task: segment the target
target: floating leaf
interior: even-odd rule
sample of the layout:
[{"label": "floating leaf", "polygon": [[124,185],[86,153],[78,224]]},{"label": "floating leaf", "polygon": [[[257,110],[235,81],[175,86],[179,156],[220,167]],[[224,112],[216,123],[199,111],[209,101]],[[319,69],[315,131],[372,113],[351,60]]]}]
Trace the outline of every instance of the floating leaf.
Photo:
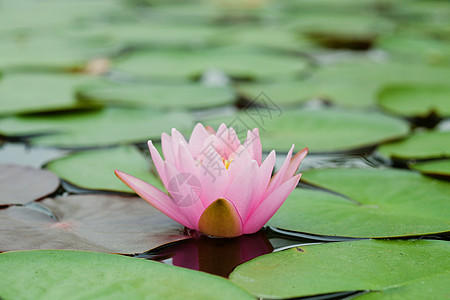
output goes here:
[{"label": "floating leaf", "polygon": [[0,121],[0,134],[11,137],[24,136],[36,134],[50,134],[31,138],[31,144],[45,145],[66,148],[103,146],[123,143],[142,142],[151,139],[159,139],[162,132],[168,132],[173,127],[183,130],[192,126],[190,114],[179,112],[162,112],[153,110],[108,108],[108,109],[78,113],[43,116],[25,116],[5,118]]},{"label": "floating leaf", "polygon": [[437,299],[441,298],[445,298],[448,293],[447,285],[450,274],[448,271],[443,273],[433,275],[426,278],[421,278],[399,286],[394,286],[390,288],[387,288],[381,291],[374,291],[363,295],[357,298],[360,299],[367,300],[370,299],[412,299],[417,298],[424,299],[432,297]]},{"label": "floating leaf", "polygon": [[7,164],[0,164],[0,204],[24,204],[44,197],[56,191],[59,186],[59,179],[56,175],[49,171],[36,168]]},{"label": "floating leaf", "polygon": [[447,78],[450,78],[450,68],[434,67],[418,64],[404,64],[396,62],[384,63],[375,63],[362,60],[354,60],[352,61],[342,62],[333,64],[325,65],[318,69],[305,83],[305,91],[300,94],[307,93],[311,96],[320,97],[344,106],[374,106],[376,103],[377,94],[382,87],[386,85],[399,84],[448,84]]},{"label": "floating leaf", "polygon": [[411,164],[410,163],[409,167],[415,170],[417,170],[424,174],[428,175],[441,176],[445,176],[450,177],[450,159],[441,159],[443,160],[438,160],[428,161]]},{"label": "floating leaf", "polygon": [[52,161],[47,164],[46,168],[57,174],[66,181],[76,186],[84,189],[114,191],[132,193],[134,192],[121,182],[114,174],[114,169],[119,169],[125,172],[132,174],[153,185],[163,190],[164,187],[157,177],[151,172],[151,161],[143,156],[137,149],[132,146],[123,146],[121,147],[92,150],[78,152]]},{"label": "floating leaf", "polygon": [[5,74],[0,81],[0,114],[9,114],[26,113],[43,112],[82,108],[83,106],[78,103],[75,98],[74,88],[78,85],[88,81],[90,77],[55,73],[26,73],[21,74]]},{"label": "floating leaf", "polygon": [[239,114],[205,121],[206,124],[211,124],[215,126],[219,123],[224,122],[230,126],[237,128],[241,135],[248,129],[255,127],[259,128],[264,150],[288,151],[291,145],[295,144],[296,148],[300,149],[307,146],[312,152],[344,151],[370,147],[382,142],[402,137],[408,133],[408,125],[403,121],[378,113],[371,112],[347,111],[334,109],[314,110],[297,109],[284,111],[276,104],[275,99],[263,98],[256,99],[255,103],[262,105],[262,108],[254,109],[248,109]]},{"label": "floating leaf", "polygon": [[305,190],[295,190],[269,222],[268,225],[294,231],[306,232],[311,234],[353,237],[390,237],[433,234],[450,230],[447,220],[450,212],[449,197],[450,187],[448,183],[426,177],[414,172],[388,169],[325,169],[303,172],[302,181],[328,190],[334,193]]},{"label": "floating leaf", "polygon": [[174,48],[189,47],[203,47],[213,43],[218,32],[218,30],[211,26],[199,25],[194,24],[181,26],[177,24],[158,22],[131,22],[127,22],[102,24],[88,30],[85,34],[92,37],[99,36],[104,38],[111,43],[123,47],[132,47],[141,49],[147,47],[170,47]]},{"label": "floating leaf", "polygon": [[450,116],[450,85],[416,85],[395,85],[385,87],[380,93],[378,97],[378,104],[387,111],[400,115],[408,117],[426,117],[434,113],[442,117]]},{"label": "floating leaf", "polygon": [[43,299],[47,300],[76,298],[91,299],[97,298],[120,299],[173,299],[177,298],[190,299],[255,299],[250,295],[225,279],[204,273],[166,265],[156,262],[110,254],[76,251],[41,250],[37,251],[13,252],[0,254],[0,268],[9,272],[3,272],[0,276],[0,292],[3,299]]},{"label": "floating leaf", "polygon": [[100,39],[82,39],[68,38],[62,35],[26,35],[14,37],[8,39],[0,37],[0,68],[12,70],[19,69],[45,69],[70,70],[83,68],[88,61],[100,57],[111,55],[117,49],[112,49],[106,42],[106,44]]},{"label": "floating leaf", "polygon": [[400,160],[416,159],[445,158],[450,156],[450,131],[430,131],[426,132],[418,132],[403,140],[383,145],[380,146],[377,150],[381,155],[395,159],[402,159]]},{"label": "floating leaf", "polygon": [[[380,38],[377,44],[379,48],[389,52],[391,56],[395,57],[396,60],[402,60],[406,62],[417,61],[421,60],[425,63],[438,66],[446,65],[450,65],[450,46],[447,41],[436,38],[437,34],[431,38],[424,36],[418,36],[417,31],[409,35],[401,34],[397,34]],[[427,29],[427,25],[433,25],[429,23],[419,27],[423,30],[435,30],[432,28]]]},{"label": "floating leaf", "polygon": [[182,233],[182,227],[177,223],[164,215],[140,198],[136,197],[123,197],[97,194],[60,197],[52,199],[48,198],[40,202],[42,208],[38,211],[30,207],[10,207],[0,211],[0,234],[1,240],[0,251],[43,249],[60,249],[83,250],[106,252],[131,253],[142,252],[166,243],[186,238]]},{"label": "floating leaf", "polygon": [[435,284],[438,288],[425,298],[439,298],[446,295],[445,287],[448,285],[439,278],[448,274],[448,269],[450,249],[445,241],[428,241],[424,240],[402,241],[387,241],[363,240],[359,241],[329,243],[299,247],[258,257],[237,267],[230,275],[231,281],[241,286],[256,296],[266,298],[290,298],[316,295],[335,292],[368,290],[395,293],[395,289],[416,289],[421,295],[430,290],[427,285],[409,285],[413,283],[417,283],[422,280],[429,281],[438,280]]},{"label": "floating leaf", "polygon": [[[287,30],[281,26],[277,27],[278,26],[265,27],[252,25],[244,26],[240,24],[225,30],[221,34],[217,39],[228,44],[236,44],[256,47],[261,48],[295,51],[303,51],[312,49],[317,47],[305,38],[290,30]],[[266,38],[270,35],[270,39]]]},{"label": "floating leaf", "polygon": [[235,101],[235,96],[232,90],[228,87],[213,87],[203,86],[199,84],[180,84],[176,85],[152,84],[120,84],[105,83],[82,87],[78,91],[83,103],[104,104],[116,104],[133,107],[152,107],[164,109],[199,109],[226,105],[231,104]]},{"label": "floating leaf", "polygon": [[123,6],[118,1],[107,1],[101,0],[97,1],[81,2],[51,0],[42,2],[30,2],[2,1],[2,9],[0,12],[0,28],[9,33],[13,32],[22,33],[26,30],[62,29],[58,27],[68,26],[69,24],[76,25],[80,29],[82,21],[87,21],[89,18],[94,19],[98,19],[107,17],[117,13],[123,10]]},{"label": "floating leaf", "polygon": [[305,70],[306,66],[304,58],[284,55],[276,55],[257,50],[252,50],[245,48],[235,48],[231,47],[217,50],[187,51],[153,51],[139,52],[117,60],[115,66],[117,70],[140,76],[162,78],[188,78],[197,77],[209,70],[220,70],[232,77],[241,78],[258,78],[275,76],[294,75],[299,74]]}]

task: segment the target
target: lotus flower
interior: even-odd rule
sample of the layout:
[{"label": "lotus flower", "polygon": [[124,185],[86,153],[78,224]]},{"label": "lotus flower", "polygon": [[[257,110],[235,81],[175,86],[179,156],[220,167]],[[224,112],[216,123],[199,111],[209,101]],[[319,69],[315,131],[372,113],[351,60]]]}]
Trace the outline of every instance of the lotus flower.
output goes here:
[{"label": "lotus flower", "polygon": [[278,172],[272,177],[276,156],[275,151],[271,152],[262,163],[262,149],[258,129],[248,130],[246,141],[242,145],[234,129],[221,124],[216,132],[211,128],[197,123],[188,142],[177,129],[172,129],[172,136],[163,132],[161,139],[164,161],[150,140],[148,144],[153,161],[168,194],[141,180],[125,173],[115,170],[117,176],[141,197],[172,219],[187,227],[211,236],[222,237],[232,237],[254,233],[261,229],[283,203],[299,182],[301,174],[294,175],[309,149],[304,149],[292,157],[294,145],[290,149],[284,162]]}]

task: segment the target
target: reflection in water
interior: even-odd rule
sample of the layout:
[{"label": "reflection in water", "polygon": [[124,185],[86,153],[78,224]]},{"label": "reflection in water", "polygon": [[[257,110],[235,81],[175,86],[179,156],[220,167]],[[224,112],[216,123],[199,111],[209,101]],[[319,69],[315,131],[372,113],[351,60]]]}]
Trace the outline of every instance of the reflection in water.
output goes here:
[{"label": "reflection in water", "polygon": [[226,277],[231,273],[234,267],[258,256],[272,252],[274,250],[264,230],[251,235],[246,235],[234,238],[212,238],[205,236],[196,237],[164,245],[134,256],[137,257],[161,261],[178,266],[201,271],[221,276]]},{"label": "reflection in water", "polygon": [[302,245],[345,240],[349,238],[343,238],[333,237],[330,241],[325,237],[307,235],[298,233],[291,235],[287,232],[281,232],[275,229],[265,228],[254,234],[250,235],[245,235],[234,238],[211,238],[205,235],[195,236],[191,238],[163,245],[143,253],[134,255],[134,257],[149,259],[159,261],[177,266],[203,271],[208,273],[226,277],[231,273],[236,266],[259,256],[288,248]]}]

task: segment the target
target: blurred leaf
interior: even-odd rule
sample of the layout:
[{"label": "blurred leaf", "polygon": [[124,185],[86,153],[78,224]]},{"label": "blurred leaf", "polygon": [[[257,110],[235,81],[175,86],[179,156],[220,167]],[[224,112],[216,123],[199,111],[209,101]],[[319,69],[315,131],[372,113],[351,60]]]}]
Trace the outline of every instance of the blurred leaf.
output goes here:
[{"label": "blurred leaf", "polygon": [[63,179],[76,186],[84,189],[97,190],[116,191],[130,193],[135,193],[119,180],[114,173],[115,169],[128,173],[145,181],[160,189],[165,189],[161,182],[152,172],[151,160],[147,159],[135,148],[131,146],[123,146],[121,147],[82,151],[52,161],[47,164],[46,168],[57,174]]},{"label": "blurred leaf", "polygon": [[0,119],[0,134],[11,137],[38,134],[49,134],[45,136],[32,137],[30,140],[32,144],[53,146],[65,148],[88,147],[104,146],[125,143],[143,142],[149,139],[159,139],[162,132],[169,132],[173,127],[183,131],[190,129],[192,125],[192,118],[190,114],[179,112],[162,112],[153,110],[108,108],[108,109],[78,113],[12,117]]},{"label": "blurred leaf", "polygon": [[86,76],[62,74],[60,73],[25,73],[21,74],[5,74],[0,81],[0,114],[7,114],[30,113],[56,111],[82,108],[84,107],[75,101],[74,88],[78,85],[87,82],[90,78]]},{"label": "blurred leaf", "polygon": [[378,104],[387,111],[396,114],[408,117],[426,117],[434,113],[442,117],[446,117],[450,116],[450,85],[418,85],[395,85],[386,87],[378,94]]},{"label": "blurred leaf", "polygon": [[228,47],[214,50],[190,51],[174,51],[176,50],[138,52],[117,60],[115,66],[116,70],[139,76],[170,79],[179,78],[194,78],[202,75],[205,71],[212,70],[219,70],[234,78],[255,79],[280,76],[301,74],[306,68],[305,58],[285,55],[274,55],[260,50],[243,47]]},{"label": "blurred leaf", "polygon": [[96,39],[81,39],[69,38],[61,34],[20,34],[9,37],[0,37],[0,68],[14,70],[45,70],[49,69],[54,70],[75,70],[82,69],[86,64],[90,60],[111,55],[118,49],[110,48],[109,44],[105,41],[97,37]]},{"label": "blurred leaf", "polygon": [[420,159],[443,158],[450,156],[450,131],[442,131],[430,130],[432,131],[418,132],[403,140],[386,144],[380,146],[377,150],[381,155],[394,159],[406,160],[411,159]]},{"label": "blurred leaf", "polygon": [[409,167],[422,173],[428,175],[441,176],[450,177],[450,159],[441,159],[443,160],[438,160],[428,161],[411,164],[410,163]]},{"label": "blurred leaf", "polygon": [[346,151],[370,147],[382,142],[402,137],[408,133],[408,125],[402,121],[379,113],[350,110],[327,109],[319,110],[293,109],[284,111],[278,106],[275,99],[271,100],[268,95],[262,94],[252,103],[262,107],[254,109],[247,109],[240,113],[231,116],[219,117],[212,120],[205,120],[204,123],[216,126],[223,122],[238,129],[238,136],[242,139],[247,130],[259,126],[263,149],[269,151],[273,149],[287,152],[292,144],[296,144],[296,150],[307,146],[312,152],[327,152]]},{"label": "blurred leaf", "polygon": [[198,84],[180,84],[176,85],[160,84],[115,84],[105,83],[81,87],[78,91],[83,103],[100,104],[104,105],[117,104],[132,107],[152,107],[164,109],[197,109],[221,106],[231,104],[235,101],[235,96],[232,90],[228,87],[211,87]]},{"label": "blurred leaf", "polygon": [[8,164],[0,164],[0,204],[24,204],[44,197],[56,191],[60,184],[59,179],[56,175],[48,171],[35,168]]}]

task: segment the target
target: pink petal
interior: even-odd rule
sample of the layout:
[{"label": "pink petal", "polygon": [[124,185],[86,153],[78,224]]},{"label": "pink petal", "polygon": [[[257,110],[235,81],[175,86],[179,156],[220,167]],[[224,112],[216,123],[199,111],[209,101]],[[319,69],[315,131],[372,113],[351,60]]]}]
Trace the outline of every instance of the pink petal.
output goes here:
[{"label": "pink petal", "polygon": [[189,148],[193,157],[196,158],[203,149],[202,149],[204,142],[210,135],[210,134],[201,123],[198,123],[195,127],[190,137],[189,142]]},{"label": "pink petal", "polygon": [[197,169],[198,171],[198,176],[202,183],[203,187],[203,191],[201,199],[205,206],[209,206],[213,202],[219,198],[224,196],[226,189],[229,185],[229,175],[220,155],[211,147],[208,151],[209,154],[203,159],[200,165]]},{"label": "pink petal", "polygon": [[194,159],[189,149],[189,145],[182,143],[181,143],[178,148],[178,156],[177,161],[179,162],[177,166],[177,169],[181,172],[195,172],[196,168],[197,170],[198,164]]},{"label": "pink petal", "polygon": [[215,134],[215,135],[219,135],[224,133],[227,130],[227,126],[223,123],[221,123],[218,128]]},{"label": "pink petal", "polygon": [[286,172],[288,168],[291,161],[292,153],[294,148],[293,144],[291,148],[289,151],[283,164],[277,173],[273,176],[271,180],[268,188],[266,192],[265,197],[266,197],[270,194],[284,182],[284,175]]},{"label": "pink petal", "polygon": [[242,220],[246,220],[250,210],[252,208],[253,190],[253,183],[257,174],[258,168],[257,162],[251,159],[245,169],[241,169],[240,173],[232,179],[232,181],[225,194],[224,198],[228,200],[233,203],[237,210]]},{"label": "pink petal", "polygon": [[258,162],[258,165],[261,165],[262,155],[262,148],[259,134],[259,130],[260,129],[256,128],[251,131],[249,130],[247,133],[247,137],[244,143],[244,147],[247,148],[248,152],[249,152],[250,156]]},{"label": "pink petal", "polygon": [[220,148],[224,159],[229,159],[231,155],[241,147],[241,143],[236,133],[233,128],[231,128],[227,129],[225,125],[223,123],[219,128],[216,135],[217,139],[219,143],[218,145]]},{"label": "pink petal", "polygon": [[215,130],[210,126],[208,125],[204,128],[211,134],[216,134]]},{"label": "pink petal", "polygon": [[197,229],[198,220],[205,208],[199,196],[203,191],[203,187],[202,183],[194,174],[186,172],[181,173],[171,162],[165,162],[165,172],[168,180],[168,184],[166,187],[174,202],[178,207],[179,211],[188,219],[189,223],[195,226],[191,229]]},{"label": "pink petal", "polygon": [[135,177],[115,169],[115,174],[120,179],[129,187],[134,191],[141,197],[153,206],[172,219],[181,224],[187,227],[193,228],[192,226],[181,213],[180,211],[173,201],[169,196],[158,189],[147,183]]},{"label": "pink petal", "polygon": [[161,136],[161,141],[162,151],[164,156],[164,160],[169,161],[175,164],[175,159],[173,149],[172,138],[168,134],[164,132]]},{"label": "pink petal", "polygon": [[174,163],[178,168],[179,162],[178,158],[179,146],[181,144],[186,144],[187,146],[187,142],[184,137],[179,131],[174,128],[172,130],[172,146],[173,150],[174,162],[171,163]]},{"label": "pink petal", "polygon": [[[251,211],[253,211],[258,206],[259,206],[263,199],[269,184],[276,159],[276,154],[273,149],[264,161],[259,168],[257,175],[254,182],[254,191],[252,204]],[[248,218],[243,221],[247,221]]]},{"label": "pink petal", "polygon": [[293,176],[297,171],[302,161],[308,153],[308,149],[307,147],[303,149],[296,154],[294,156],[291,160],[291,161],[284,175],[283,181],[284,181]]},{"label": "pink petal", "polygon": [[249,154],[243,146],[241,146],[233,156],[228,168],[228,174],[230,178],[231,179],[235,177],[244,169],[248,167],[252,160],[252,159]]},{"label": "pink petal", "polygon": [[148,141],[148,146],[151,154],[152,160],[164,185],[166,185],[166,178],[164,168],[164,163],[160,155],[157,150],[154,146],[151,140]]},{"label": "pink petal", "polygon": [[281,206],[289,195],[295,188],[300,180],[301,174],[299,174],[289,179],[282,184],[266,198],[262,202],[256,209],[246,222],[244,226],[244,234],[250,234],[254,233],[262,228]]}]

